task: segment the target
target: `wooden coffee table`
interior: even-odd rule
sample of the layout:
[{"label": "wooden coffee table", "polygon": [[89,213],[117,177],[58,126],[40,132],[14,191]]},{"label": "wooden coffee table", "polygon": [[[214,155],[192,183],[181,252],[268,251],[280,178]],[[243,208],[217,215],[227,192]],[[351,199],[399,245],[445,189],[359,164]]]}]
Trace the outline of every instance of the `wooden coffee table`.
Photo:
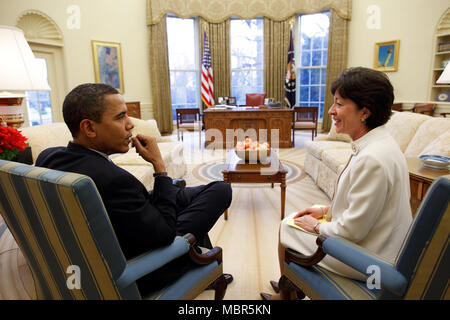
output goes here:
[{"label": "wooden coffee table", "polygon": [[[280,183],[281,191],[281,219],[284,219],[285,207],[286,181],[286,174],[287,172],[279,160],[276,152],[272,152],[270,156],[270,163],[267,158],[267,163],[262,163],[246,162],[238,157],[234,149],[228,150],[225,168],[222,172],[225,182],[230,183],[271,183],[273,188],[275,183]],[[226,221],[228,218],[228,210],[226,210],[224,216]]]}]

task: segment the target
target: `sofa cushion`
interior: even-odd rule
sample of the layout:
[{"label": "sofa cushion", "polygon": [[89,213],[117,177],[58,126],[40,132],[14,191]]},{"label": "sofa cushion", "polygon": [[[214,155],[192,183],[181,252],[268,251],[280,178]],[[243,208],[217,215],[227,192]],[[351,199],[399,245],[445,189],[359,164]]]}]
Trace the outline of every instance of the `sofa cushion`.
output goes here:
[{"label": "sofa cushion", "polygon": [[350,144],[346,142],[338,141],[321,140],[319,141],[315,140],[317,141],[307,141],[305,144],[306,151],[311,154],[315,157],[320,160],[322,159],[322,154],[325,150],[334,149],[348,149],[350,148]]},{"label": "sofa cushion", "polygon": [[431,117],[422,114],[409,112],[393,112],[393,114],[388,122],[387,121],[386,127],[389,132],[394,139],[398,144],[402,152],[404,153],[411,141],[420,125],[427,120],[429,120]]},{"label": "sofa cushion", "polygon": [[[419,156],[426,147],[441,135],[450,131],[450,119],[444,118],[428,118],[430,119],[422,123],[416,132],[414,136],[410,142],[405,152],[404,152],[406,157],[415,157]],[[447,146],[447,150],[450,144],[447,139],[447,142],[443,142],[443,145]]]},{"label": "sofa cushion", "polygon": [[51,147],[62,146],[67,146],[68,142],[73,139],[67,125],[63,122],[56,122],[58,123],[46,124],[37,126],[20,128],[20,130],[24,136],[28,138],[27,142],[31,148],[33,160],[33,164],[41,152],[46,149]]},{"label": "sofa cushion", "polygon": [[137,134],[141,134],[143,135],[155,137],[157,140],[157,142],[160,142],[162,137],[158,129],[156,121],[155,119],[144,120],[132,117],[129,117],[132,121],[134,125],[133,133],[134,137]]},{"label": "sofa cushion", "polygon": [[[181,160],[179,159],[182,155],[183,146],[181,142],[166,142],[164,143],[158,143],[159,148],[164,162],[166,167],[170,166],[172,162]],[[140,165],[149,166],[153,168],[153,165],[145,160],[137,153],[135,148],[131,148],[127,153],[110,155],[110,159],[117,165],[121,166],[130,165]]]},{"label": "sofa cushion", "polygon": [[124,169],[130,173],[135,177],[146,187],[147,191],[149,191],[153,189],[153,185],[154,179],[153,175],[154,171],[152,167],[148,166],[136,165],[121,165],[123,166],[119,166]]},{"label": "sofa cushion", "polygon": [[322,160],[325,165],[336,173],[339,174],[341,169],[344,167],[348,160],[352,152],[352,151],[350,147],[345,149],[331,149],[325,150],[322,154]]},{"label": "sofa cushion", "polygon": [[[145,185],[148,190],[152,189],[153,183],[153,171],[154,173],[153,165],[145,160],[136,152],[135,148],[131,148],[127,153],[110,155],[110,159],[117,165],[125,169],[134,175]],[[170,142],[162,142],[158,144],[168,175],[173,178],[182,178],[186,172],[186,164],[183,157],[183,143],[174,141]]]},{"label": "sofa cushion", "polygon": [[421,151],[419,155],[427,154],[438,155],[449,157],[450,157],[450,130],[446,131],[448,132],[445,132],[435,139],[427,146]]}]

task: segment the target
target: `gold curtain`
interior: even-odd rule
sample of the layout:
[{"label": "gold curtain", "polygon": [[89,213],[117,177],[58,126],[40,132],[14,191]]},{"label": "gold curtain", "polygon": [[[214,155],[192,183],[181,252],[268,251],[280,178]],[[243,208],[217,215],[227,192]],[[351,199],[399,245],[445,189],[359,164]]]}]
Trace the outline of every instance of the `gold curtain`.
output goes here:
[{"label": "gold curtain", "polygon": [[279,101],[283,104],[285,93],[284,86],[284,82],[286,71],[287,56],[289,47],[289,35],[291,26],[295,17],[290,17],[289,19],[282,21],[275,21],[269,18],[264,18],[264,83],[266,95],[269,98],[274,98],[275,101]]},{"label": "gold curtain", "polygon": [[331,120],[328,111],[333,103],[334,99],[330,91],[333,80],[347,67],[348,49],[348,39],[349,21],[340,17],[334,9],[330,9],[330,24],[328,48],[327,68],[326,72],[327,76],[326,82],[322,129],[325,131],[329,131],[331,124]]},{"label": "gold curtain", "polygon": [[168,55],[168,49],[166,25],[166,18],[159,20],[159,23],[150,25],[149,30],[150,37],[149,42],[150,48],[149,52],[150,66],[151,89],[152,97],[154,118],[157,122],[159,130],[163,133],[171,133],[173,129],[172,112],[170,86],[170,79]]},{"label": "gold curtain", "polygon": [[208,22],[201,17],[198,17],[201,34],[199,38],[201,42],[199,46],[200,50],[200,67],[203,55],[204,31],[206,31],[210,45],[211,59],[214,81],[214,94],[215,100],[217,103],[217,97],[222,97],[231,96],[231,78],[230,45],[229,32],[230,34],[230,19],[220,23],[216,23]]},{"label": "gold curtain", "polygon": [[[289,18],[298,13],[316,13],[330,7],[330,32],[329,36],[327,74],[323,121],[322,127],[326,132],[332,126],[327,112],[334,101],[330,91],[331,83],[347,65],[348,39],[348,26],[351,15],[352,0],[298,0],[293,2],[289,0],[267,0],[263,2],[258,0],[242,1],[220,0],[181,0],[177,1],[155,0],[147,0],[147,21],[150,32],[150,69],[154,116],[158,123],[159,129],[164,133],[172,131],[172,121],[166,23],[166,13],[171,12],[180,17],[185,17],[199,16],[199,20],[206,28],[210,42],[212,63],[214,76],[214,91],[215,97],[231,95],[231,75],[229,39],[229,17],[233,16],[248,19],[258,16],[264,16],[265,54],[265,68],[264,79],[267,96],[279,101],[284,101],[284,80],[288,46],[289,46]],[[200,60],[203,52],[203,25],[199,28],[201,32],[200,40],[201,44]]]},{"label": "gold curtain", "polygon": [[327,8],[333,8],[342,18],[351,19],[351,6],[352,0],[147,0],[147,24],[154,24],[159,22],[169,12],[174,14],[179,17],[186,18],[194,16],[200,16],[209,22],[219,23],[229,19],[231,17],[237,17],[243,19],[252,19],[259,16],[263,16],[276,21],[283,21],[297,13],[313,13],[320,12]]}]

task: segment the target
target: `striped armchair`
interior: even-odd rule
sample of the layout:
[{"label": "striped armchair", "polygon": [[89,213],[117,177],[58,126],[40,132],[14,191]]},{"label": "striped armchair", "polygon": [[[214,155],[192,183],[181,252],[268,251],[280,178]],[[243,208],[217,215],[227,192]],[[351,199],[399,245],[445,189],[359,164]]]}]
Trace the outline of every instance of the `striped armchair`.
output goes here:
[{"label": "striped armchair", "polygon": [[[33,275],[37,299],[171,299],[193,299],[211,284],[215,291],[215,299],[223,299],[226,289],[226,282],[223,276],[221,248],[216,247],[206,254],[199,254],[192,248],[196,238],[189,234],[182,237],[177,237],[171,245],[144,254],[126,262],[99,194],[92,180],[87,176],[31,166],[14,162],[0,160],[0,213],[27,261]],[[188,272],[179,279],[165,288],[146,297],[141,296],[134,281],[188,252],[200,267]]]},{"label": "striped armchair", "polygon": [[[313,299],[365,299],[412,299],[416,300],[427,299],[450,299],[450,291],[448,287],[448,283],[450,276],[450,207],[449,203],[450,187],[450,175],[437,179],[431,186],[417,213],[395,262],[393,264],[377,256],[354,244],[339,238],[319,236],[317,241],[318,249],[312,256],[307,257],[286,248],[284,270],[279,282],[282,298],[290,298],[290,291],[295,290]],[[364,274],[368,274],[368,282],[363,282],[349,279],[330,272],[316,265],[327,253]]]}]

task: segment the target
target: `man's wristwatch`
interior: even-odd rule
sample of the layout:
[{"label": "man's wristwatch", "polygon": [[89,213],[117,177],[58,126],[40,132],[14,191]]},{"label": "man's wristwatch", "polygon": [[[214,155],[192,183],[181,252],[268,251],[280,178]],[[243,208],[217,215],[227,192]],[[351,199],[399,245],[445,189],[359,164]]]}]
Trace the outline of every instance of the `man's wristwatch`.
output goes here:
[{"label": "man's wristwatch", "polygon": [[168,173],[166,172],[155,172],[154,174],[153,172],[153,177],[166,176],[168,176]]}]

